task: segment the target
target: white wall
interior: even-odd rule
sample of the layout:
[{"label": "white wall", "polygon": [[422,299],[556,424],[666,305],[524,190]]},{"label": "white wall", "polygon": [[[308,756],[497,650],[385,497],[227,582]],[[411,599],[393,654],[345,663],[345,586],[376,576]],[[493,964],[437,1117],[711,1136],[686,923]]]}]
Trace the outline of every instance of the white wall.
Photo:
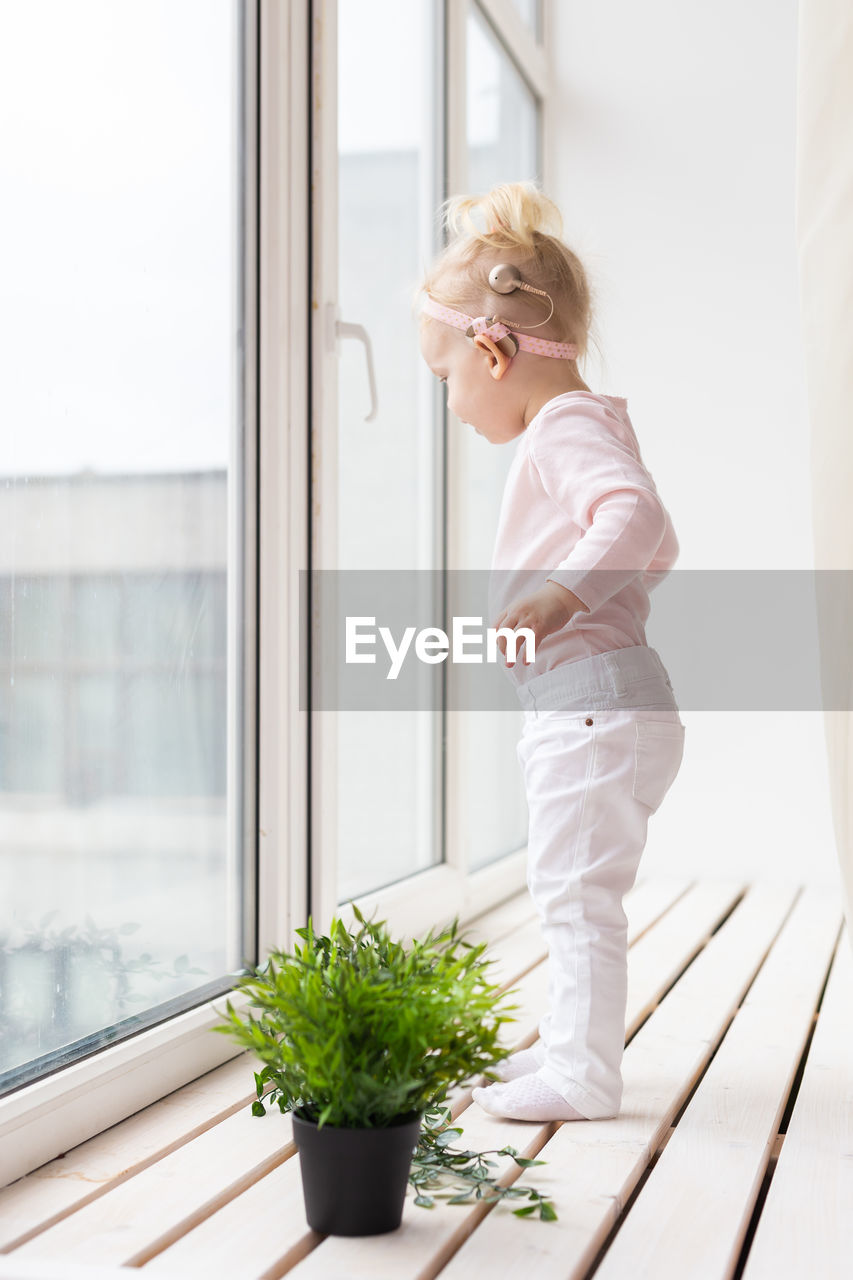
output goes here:
[{"label": "white wall", "polygon": [[[552,0],[552,48],[558,81],[549,158],[552,190],[564,213],[566,238],[587,264],[598,300],[598,332],[605,358],[584,375],[592,389],[626,396],[645,458],[674,521],[682,549],[677,570],[809,569],[813,566],[808,433],[799,324],[795,222],[796,0],[686,4],[670,0],[587,2]],[[684,868],[706,874],[756,874],[838,884],[826,775],[822,712],[693,711],[685,706],[686,742],[682,771],[651,826],[643,870]],[[664,637],[656,644],[654,598],[647,638],[668,661]]]}]

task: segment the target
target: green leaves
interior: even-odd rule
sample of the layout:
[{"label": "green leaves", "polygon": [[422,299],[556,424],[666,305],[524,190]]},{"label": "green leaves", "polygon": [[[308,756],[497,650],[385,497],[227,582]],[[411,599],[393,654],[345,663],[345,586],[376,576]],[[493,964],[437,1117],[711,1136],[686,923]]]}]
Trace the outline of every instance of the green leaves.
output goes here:
[{"label": "green leaves", "polygon": [[539,1197],[538,1194],[532,1193],[531,1198],[535,1198],[537,1202],[512,1211],[514,1215],[520,1217],[524,1217],[529,1216],[536,1212],[538,1207],[540,1219],[546,1221],[553,1221],[557,1220],[557,1215],[552,1203]]},{"label": "green leaves", "polygon": [[491,960],[484,957],[485,943],[473,945],[458,935],[458,920],[405,947],[389,935],[382,922],[369,922],[352,903],[356,923],[351,932],[339,917],[332,920],[328,935],[317,936],[312,921],[298,931],[292,952],[272,951],[264,965],[245,971],[236,988],[249,997],[249,1009],[239,1015],[228,1001],[226,1019],[214,1029],[235,1038],[265,1065],[255,1078],[259,1095],[287,1110],[299,1105],[312,1120],[341,1127],[385,1126],[402,1114],[422,1112],[451,1087],[476,1077],[506,1056],[497,1037],[517,1006],[486,977]]},{"label": "green leaves", "polygon": [[436,1147],[441,1148],[447,1147],[454,1140],[454,1135],[458,1136],[462,1134],[462,1130],[458,1128],[448,1128],[437,1134],[434,1140]]},{"label": "green leaves", "polygon": [[512,1211],[518,1217],[529,1217],[538,1211],[541,1220],[552,1221],[558,1219],[554,1205],[533,1188],[515,1183],[508,1186],[502,1185],[491,1171],[499,1166],[485,1157],[492,1154],[512,1158],[519,1167],[525,1168],[546,1162],[518,1156],[515,1147],[506,1146],[499,1150],[480,1152],[452,1148],[453,1138],[462,1134],[462,1129],[450,1127],[450,1112],[436,1105],[427,1112],[423,1121],[409,1179],[416,1192],[414,1204],[432,1208],[437,1195],[446,1198],[448,1204],[495,1203],[504,1199],[527,1198],[530,1203]]}]

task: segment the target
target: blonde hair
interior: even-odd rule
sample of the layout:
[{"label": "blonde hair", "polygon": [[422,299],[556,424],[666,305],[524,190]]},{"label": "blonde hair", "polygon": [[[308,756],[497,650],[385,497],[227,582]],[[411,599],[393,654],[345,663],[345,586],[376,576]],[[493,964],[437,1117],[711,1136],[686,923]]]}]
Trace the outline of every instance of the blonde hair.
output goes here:
[{"label": "blonde hair", "polygon": [[[592,323],[592,295],[586,271],[578,256],[561,240],[563,225],[559,208],[531,181],[500,184],[481,196],[456,196],[446,201],[439,212],[449,241],[426,273],[416,293],[416,300],[424,291],[440,303],[472,315],[495,314],[512,321],[523,333],[534,328],[537,337],[576,343],[581,360],[587,355]],[[546,324],[541,324],[550,310],[548,300],[519,290],[505,296],[495,292],[488,283],[489,271],[501,262],[516,266],[524,282],[549,294],[554,304],[553,314]],[[479,215],[483,225],[478,226],[473,215]]]}]

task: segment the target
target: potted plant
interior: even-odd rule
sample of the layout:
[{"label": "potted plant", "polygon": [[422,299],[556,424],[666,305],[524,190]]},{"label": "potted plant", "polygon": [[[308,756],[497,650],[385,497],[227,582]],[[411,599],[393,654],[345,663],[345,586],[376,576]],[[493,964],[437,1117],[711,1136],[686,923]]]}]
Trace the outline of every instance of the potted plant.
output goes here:
[{"label": "potted plant", "polygon": [[290,952],[272,951],[266,964],[247,971],[236,985],[250,1000],[242,1014],[227,1001],[227,1020],[214,1029],[235,1038],[265,1064],[256,1077],[255,1114],[265,1115],[265,1101],[291,1113],[300,1162],[308,1225],[320,1233],[351,1236],[383,1233],[399,1227],[410,1169],[424,1114],[443,1101],[449,1088],[481,1075],[508,1054],[497,1044],[501,1024],[513,1020],[499,987],[486,981],[485,943],[474,945],[458,935],[458,921],[406,947],[391,938],[382,922],[368,922],[352,903],[358,927],[351,933],[339,917],[332,920],[328,936],[316,936],[311,921],[296,933],[305,941]]}]

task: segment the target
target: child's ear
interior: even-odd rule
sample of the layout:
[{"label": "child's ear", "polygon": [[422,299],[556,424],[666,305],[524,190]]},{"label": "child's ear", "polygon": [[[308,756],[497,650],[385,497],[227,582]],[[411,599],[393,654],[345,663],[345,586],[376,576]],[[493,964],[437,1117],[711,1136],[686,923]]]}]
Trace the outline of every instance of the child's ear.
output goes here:
[{"label": "child's ear", "polygon": [[503,351],[492,338],[478,333],[473,340],[476,347],[483,351],[488,364],[489,372],[494,379],[499,380],[504,376],[511,363],[512,357]]}]

